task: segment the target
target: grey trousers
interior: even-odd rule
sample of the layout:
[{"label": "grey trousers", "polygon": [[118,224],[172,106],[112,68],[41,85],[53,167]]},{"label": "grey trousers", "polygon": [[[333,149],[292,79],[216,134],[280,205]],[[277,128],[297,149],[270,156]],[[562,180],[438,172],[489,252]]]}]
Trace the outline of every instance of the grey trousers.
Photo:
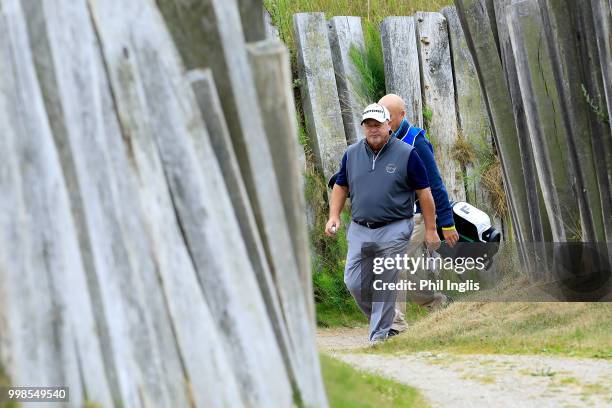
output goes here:
[{"label": "grey trousers", "polygon": [[375,275],[373,269],[373,258],[382,257],[392,257],[405,254],[411,236],[414,224],[412,218],[398,221],[377,229],[371,229],[352,222],[349,226],[347,234],[348,250],[344,274],[344,281],[348,289],[360,308],[369,320],[369,340],[374,341],[386,338],[393,323],[395,312],[396,291],[390,290],[374,293],[371,283],[375,279],[383,278],[385,282],[393,282],[397,281],[399,270],[395,269],[386,270],[383,275]]}]

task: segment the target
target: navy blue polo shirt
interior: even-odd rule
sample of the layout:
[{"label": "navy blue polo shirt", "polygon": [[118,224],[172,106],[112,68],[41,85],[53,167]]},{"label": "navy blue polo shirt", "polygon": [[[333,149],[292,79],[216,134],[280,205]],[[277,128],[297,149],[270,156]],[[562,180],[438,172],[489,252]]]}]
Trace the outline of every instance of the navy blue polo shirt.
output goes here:
[{"label": "navy blue polo shirt", "polygon": [[[407,165],[408,183],[412,188],[414,190],[420,190],[429,187],[429,183],[427,173],[427,171],[423,162],[420,158],[416,150],[412,150]],[[348,185],[348,181],[346,177],[346,169],[347,153],[345,152],[342,158],[339,171],[335,183],[336,184],[347,187]]]}]

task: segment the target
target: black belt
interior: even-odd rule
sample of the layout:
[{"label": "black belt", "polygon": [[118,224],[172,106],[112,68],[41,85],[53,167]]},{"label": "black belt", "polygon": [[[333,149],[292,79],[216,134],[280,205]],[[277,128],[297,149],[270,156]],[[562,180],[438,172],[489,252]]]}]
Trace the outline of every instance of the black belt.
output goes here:
[{"label": "black belt", "polygon": [[363,221],[353,220],[356,224],[367,227],[367,228],[374,229],[380,228],[389,224],[396,221],[398,220],[391,221],[377,222],[371,222]]}]

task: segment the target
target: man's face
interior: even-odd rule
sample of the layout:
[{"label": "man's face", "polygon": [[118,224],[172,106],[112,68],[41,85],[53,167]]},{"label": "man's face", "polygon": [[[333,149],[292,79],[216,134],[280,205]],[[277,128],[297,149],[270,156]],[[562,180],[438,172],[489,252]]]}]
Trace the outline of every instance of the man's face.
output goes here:
[{"label": "man's face", "polygon": [[392,104],[383,104],[388,110],[391,116],[390,121],[390,125],[391,129],[395,132],[399,127],[405,115],[405,113],[402,109],[397,106],[395,106]]},{"label": "man's face", "polygon": [[366,139],[371,148],[375,150],[381,149],[387,141],[389,136],[389,131],[390,129],[388,121],[382,123],[377,121],[374,119],[366,119],[363,123],[362,127],[363,127]]}]

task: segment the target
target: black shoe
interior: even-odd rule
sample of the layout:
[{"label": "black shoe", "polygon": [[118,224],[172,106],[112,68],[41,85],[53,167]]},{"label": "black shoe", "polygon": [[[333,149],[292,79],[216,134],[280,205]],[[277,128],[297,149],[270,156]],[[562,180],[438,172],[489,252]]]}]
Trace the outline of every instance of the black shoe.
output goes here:
[{"label": "black shoe", "polygon": [[399,334],[401,332],[395,329],[391,329],[388,331],[387,338],[389,338],[395,336]]}]

